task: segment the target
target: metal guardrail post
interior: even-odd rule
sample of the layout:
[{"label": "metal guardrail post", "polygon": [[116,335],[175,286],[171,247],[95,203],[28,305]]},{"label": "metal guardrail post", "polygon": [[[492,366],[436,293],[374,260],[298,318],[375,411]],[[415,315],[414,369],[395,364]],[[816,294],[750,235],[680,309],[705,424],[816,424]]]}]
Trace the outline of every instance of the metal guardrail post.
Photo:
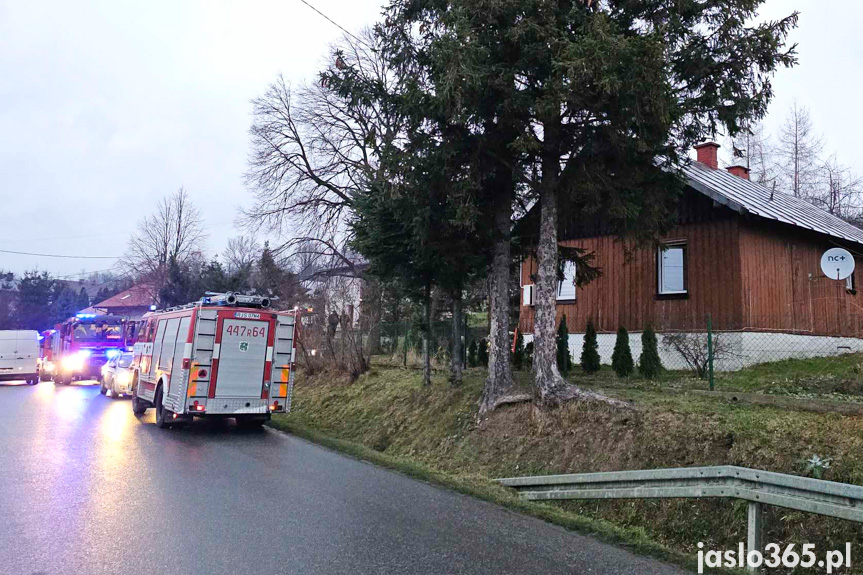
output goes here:
[{"label": "metal guardrail post", "polygon": [[516,489],[522,498],[533,501],[674,498],[732,498],[748,502],[747,552],[754,550],[763,551],[763,505],[771,505],[855,522],[863,523],[863,486],[733,466],[720,466],[603,472],[531,477],[516,477],[497,479],[498,483]]},{"label": "metal guardrail post", "polygon": [[[747,554],[754,550],[763,551],[763,542],[762,538],[763,534],[762,507],[761,503],[749,501],[748,506],[747,545],[746,550]],[[756,573],[760,570],[751,566],[748,571]]]}]

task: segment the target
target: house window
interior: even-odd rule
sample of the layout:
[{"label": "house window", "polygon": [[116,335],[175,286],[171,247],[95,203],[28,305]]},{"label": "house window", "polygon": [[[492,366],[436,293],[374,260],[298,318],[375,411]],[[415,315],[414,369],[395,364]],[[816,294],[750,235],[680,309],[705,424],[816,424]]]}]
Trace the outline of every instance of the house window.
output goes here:
[{"label": "house window", "polygon": [[658,294],[683,294],[687,293],[686,276],[686,244],[682,242],[667,244],[660,247],[658,255]]},{"label": "house window", "polygon": [[854,292],[856,289],[854,278],[854,274],[852,271],[852,274],[847,277],[845,281],[847,291]]},{"label": "house window", "polygon": [[564,263],[563,272],[563,280],[559,282],[558,290],[556,299],[559,301],[572,301],[576,299],[576,287],[575,283],[576,279],[576,263],[568,261]]}]

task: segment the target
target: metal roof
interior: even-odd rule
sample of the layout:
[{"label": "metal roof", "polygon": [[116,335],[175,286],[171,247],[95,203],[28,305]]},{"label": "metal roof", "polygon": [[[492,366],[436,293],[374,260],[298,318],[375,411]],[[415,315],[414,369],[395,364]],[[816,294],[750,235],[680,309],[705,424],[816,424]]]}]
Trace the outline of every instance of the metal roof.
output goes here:
[{"label": "metal roof", "polygon": [[779,192],[774,193],[771,200],[771,191],[759,184],[732,174],[722,169],[713,169],[699,162],[693,161],[683,168],[689,185],[694,189],[706,195],[715,201],[740,213],[746,213],[795,226],[863,245],[863,230],[797,197]]},{"label": "metal roof", "polygon": [[151,304],[156,303],[154,295],[155,290],[154,286],[145,283],[143,284],[138,284],[103,301],[92,305],[92,307],[100,309],[123,308],[135,307],[148,308]]}]

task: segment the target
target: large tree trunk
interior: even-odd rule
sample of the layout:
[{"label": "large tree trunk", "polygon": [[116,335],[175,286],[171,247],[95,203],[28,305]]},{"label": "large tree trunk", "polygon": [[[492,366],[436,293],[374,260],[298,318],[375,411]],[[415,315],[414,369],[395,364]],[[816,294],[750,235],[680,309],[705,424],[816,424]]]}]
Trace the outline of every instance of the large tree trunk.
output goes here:
[{"label": "large tree trunk", "polygon": [[430,286],[426,288],[424,311],[424,315],[423,346],[423,386],[431,386],[431,365],[430,361],[432,329],[432,325],[431,321],[432,313],[431,306],[432,306]]},{"label": "large tree trunk", "polygon": [[509,196],[499,201],[495,215],[495,238],[489,290],[490,343],[488,373],[480,403],[479,410],[480,415],[492,410],[497,406],[512,386],[512,372],[509,355],[509,290],[511,255],[511,214],[512,210]]},{"label": "large tree trunk", "polygon": [[360,318],[361,330],[362,334],[367,334],[366,346],[367,354],[370,359],[372,355],[377,355],[381,353],[381,336],[382,292],[381,285],[377,279],[364,279],[362,285],[361,314]]},{"label": "large tree trunk", "polygon": [[558,371],[556,360],[556,298],[558,283],[558,248],[557,235],[558,229],[557,212],[559,176],[559,156],[558,152],[560,120],[558,116],[544,123],[544,151],[542,161],[542,179],[540,189],[540,226],[537,250],[538,264],[535,299],[533,368],[535,384],[534,393],[539,403],[545,405],[557,403],[569,386]]},{"label": "large tree trunk", "polygon": [[540,202],[540,230],[538,244],[538,266],[535,299],[533,364],[535,384],[535,394],[541,404],[556,403],[562,390],[566,388],[567,384],[558,371],[556,360],[556,296],[558,283],[557,262],[557,191],[555,187],[549,186],[544,189]]},{"label": "large tree trunk", "polygon": [[451,345],[451,368],[450,381],[453,386],[461,386],[463,377],[462,337],[463,319],[463,308],[462,291],[458,290],[453,293],[453,301]]},{"label": "large tree trunk", "polygon": [[540,188],[540,226],[537,250],[538,265],[535,300],[533,369],[534,373],[534,399],[539,406],[551,406],[570,399],[594,400],[622,407],[624,403],[595,392],[583,390],[566,382],[559,372],[556,360],[556,299],[558,284],[558,207],[560,160],[558,141],[560,122],[559,116],[544,124],[544,152],[542,162],[542,180]]}]

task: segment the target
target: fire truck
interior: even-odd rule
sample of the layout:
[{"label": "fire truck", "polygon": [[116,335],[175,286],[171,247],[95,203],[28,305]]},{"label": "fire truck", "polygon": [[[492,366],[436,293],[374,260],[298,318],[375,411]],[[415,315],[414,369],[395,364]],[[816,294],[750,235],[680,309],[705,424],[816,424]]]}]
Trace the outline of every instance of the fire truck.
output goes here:
[{"label": "fire truck", "polygon": [[296,312],[270,311],[270,298],[230,293],[222,294],[209,293],[198,302],[146,314],[134,347],[132,397],[132,411],[139,416],[152,406],[156,411],[156,425],[162,428],[189,421],[195,417],[233,417],[241,427],[258,427],[269,419],[271,414],[289,412],[294,376]]},{"label": "fire truck", "polygon": [[80,313],[52,329],[43,333],[43,371],[52,374],[55,384],[68,385],[75,379],[97,379],[101,377],[101,369],[107,360],[125,350],[133,335],[134,325],[120,316]]}]

